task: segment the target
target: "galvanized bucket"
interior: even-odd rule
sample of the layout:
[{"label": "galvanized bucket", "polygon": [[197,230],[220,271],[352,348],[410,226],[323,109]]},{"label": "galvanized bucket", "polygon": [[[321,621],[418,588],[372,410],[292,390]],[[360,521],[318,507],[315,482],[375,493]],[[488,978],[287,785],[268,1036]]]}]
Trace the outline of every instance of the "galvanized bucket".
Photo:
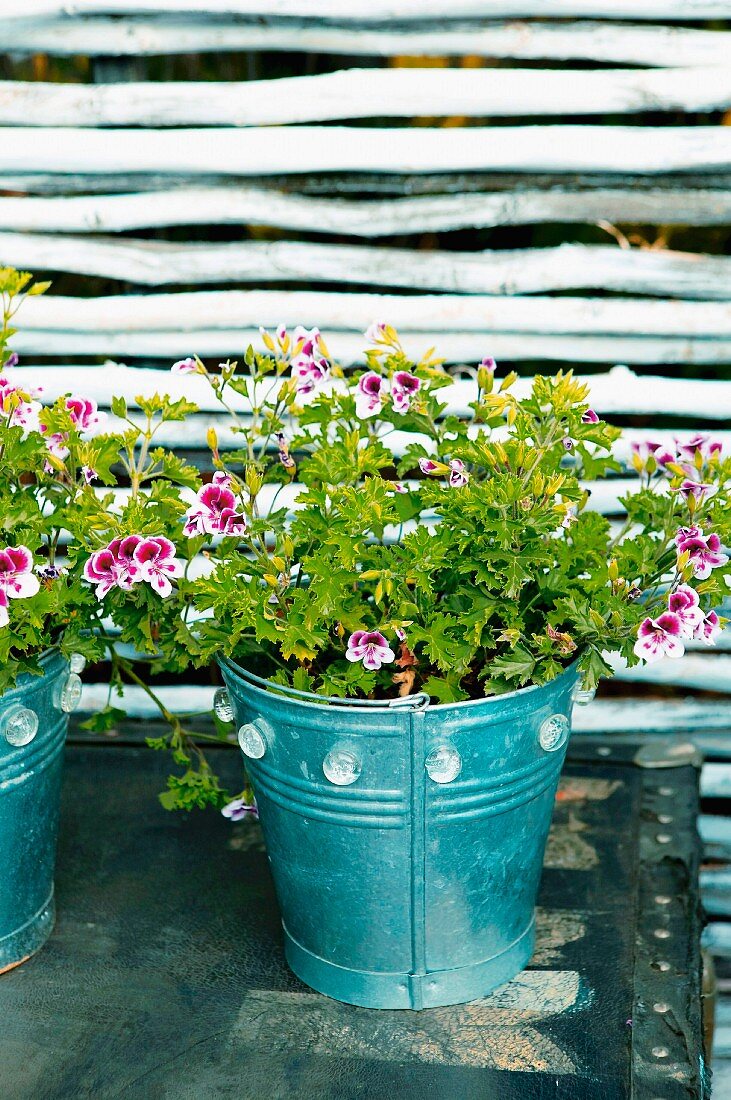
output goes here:
[{"label": "galvanized bucket", "polygon": [[483,700],[431,707],[427,696],[413,696],[391,704],[345,703],[272,686],[224,658],[220,663],[239,728],[239,741],[255,793],[284,927],[286,957],[293,971],[312,988],[347,1003],[376,1008],[423,1008],[469,1001],[483,996],[515,976],[529,961],[534,947],[534,910],[556,789],[567,746],[573,698],[580,689],[575,665],[549,684]]},{"label": "galvanized bucket", "polygon": [[16,687],[0,697],[0,972],[15,966],[40,949],[52,931],[55,917],[53,883],[58,825],[63,748],[67,729],[69,703],[77,701],[77,675],[69,673],[68,662],[56,651],[49,651],[41,657],[44,676],[22,676]]}]

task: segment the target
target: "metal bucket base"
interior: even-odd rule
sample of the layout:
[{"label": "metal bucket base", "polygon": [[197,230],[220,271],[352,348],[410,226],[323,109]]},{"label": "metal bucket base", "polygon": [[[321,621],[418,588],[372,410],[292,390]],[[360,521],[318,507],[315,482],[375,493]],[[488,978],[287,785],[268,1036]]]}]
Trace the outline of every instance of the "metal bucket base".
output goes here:
[{"label": "metal bucket base", "polygon": [[290,967],[299,978],[316,991],[343,1002],[363,1007],[386,1009],[422,1009],[464,1003],[482,998],[512,979],[527,965],[533,953],[535,940],[535,917],[525,932],[504,951],[482,962],[461,968],[429,972],[419,975],[357,971],[341,967],[311,953],[295,940],[284,925],[286,959]]},{"label": "metal bucket base", "polygon": [[52,932],[55,922],[55,906],[53,890],[42,908],[22,927],[0,939],[0,974],[24,962],[42,947]]}]

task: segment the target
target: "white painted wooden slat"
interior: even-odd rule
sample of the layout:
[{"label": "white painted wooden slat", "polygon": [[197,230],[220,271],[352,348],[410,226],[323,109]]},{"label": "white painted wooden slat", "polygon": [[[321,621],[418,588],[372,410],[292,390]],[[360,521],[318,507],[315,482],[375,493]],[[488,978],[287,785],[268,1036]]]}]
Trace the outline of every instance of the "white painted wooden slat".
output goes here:
[{"label": "white painted wooden slat", "polygon": [[578,23],[513,21],[382,26],[375,27],[309,23],[296,20],[279,23],[246,22],[194,15],[157,18],[84,16],[14,20],[3,26],[2,50],[15,53],[45,52],[55,56],[86,55],[138,56],[231,51],[288,51],[337,54],[347,56],[481,56],[491,58],[582,60],[663,67],[725,65],[731,49],[730,32],[699,30],[684,27],[631,25],[583,21]]},{"label": "white painted wooden slat", "polygon": [[483,334],[506,333],[584,334],[661,336],[698,337],[710,345],[716,339],[731,337],[731,307],[728,303],[572,297],[532,297],[524,299],[505,296],[423,295],[408,296],[308,291],[223,291],[111,296],[88,299],[51,295],[29,299],[24,303],[23,330],[52,329],[61,332],[178,331],[182,345],[197,328],[274,327],[281,321],[318,325],[327,339],[338,330],[363,332],[373,320],[384,319],[404,333],[417,331],[438,333],[449,329]]},{"label": "white painted wooden slat", "polygon": [[[731,691],[731,657],[707,651],[703,653],[690,653],[680,659],[657,662],[653,664],[626,668],[620,660],[613,658],[609,661],[615,669],[615,677],[621,681],[646,684],[679,686],[701,690],[727,693]],[[595,497],[600,511],[604,511],[612,505],[607,493],[603,496],[596,492]],[[729,726],[731,724],[731,709],[728,715]]]},{"label": "white painted wooden slat", "polygon": [[[489,352],[502,361],[526,360],[606,364],[618,359],[633,365],[662,363],[668,365],[683,364],[718,365],[731,363],[731,340],[697,340],[678,337],[645,338],[574,335],[564,336],[524,334],[476,334],[444,330],[439,334],[416,332],[406,334],[403,341],[407,354],[417,359],[437,341],[442,358],[449,363],[478,361]],[[104,355],[114,357],[180,359],[183,341],[200,355],[223,358],[241,356],[247,345],[256,341],[258,333],[251,329],[210,329],[200,328],[184,334],[178,331],[108,332],[91,333],[36,329],[23,331],[13,339],[15,349],[23,354],[71,357]],[[345,365],[363,363],[363,342],[361,337],[342,334],[330,339],[329,344],[337,360]]]},{"label": "white painted wooden slat", "polygon": [[[731,382],[721,380],[683,379],[637,375],[622,366],[605,373],[585,377],[584,381],[589,385],[592,404],[599,414],[611,418],[612,414],[666,415],[718,420],[731,417]],[[166,393],[174,398],[187,397],[205,411],[219,411],[206,382],[197,376],[175,376],[164,370],[130,367],[113,363],[106,363],[102,366],[48,367],[15,367],[15,375],[29,384],[42,387],[45,401],[70,392],[77,392],[95,400],[100,406],[108,408],[112,395],[152,395],[157,392]],[[442,391],[442,399],[448,402],[450,412],[466,416],[470,402],[474,397],[473,383],[459,381]],[[240,395],[231,395],[230,402],[233,408],[245,412],[248,406]],[[524,394],[532,383],[525,377],[515,387],[516,394]]]},{"label": "white painted wooden slat", "polygon": [[[706,797],[718,797],[731,798],[731,764],[725,763],[710,763],[706,762],[703,766],[701,780],[701,796]],[[727,873],[728,877],[724,881],[728,888],[731,889],[731,873]]]},{"label": "white painted wooden slat", "polygon": [[[67,197],[0,197],[0,229],[17,231],[72,232],[110,232],[178,225],[264,225],[300,231],[371,237],[557,221],[568,223],[596,222],[701,225],[725,225],[731,222],[731,190],[604,188],[586,192],[567,189],[521,190],[491,194],[466,193],[397,199],[358,201],[328,199],[250,188],[208,187],[177,187],[167,191],[104,195],[74,195]],[[15,189],[14,180],[7,180],[8,189]]]},{"label": "white painted wooden slat", "polygon": [[718,126],[675,127],[550,125],[465,128],[291,127],[284,136],[281,128],[148,130],[142,129],[87,130],[68,128],[0,127],[0,172],[133,173],[211,173],[239,176],[317,172],[371,172],[425,174],[454,171],[537,171],[647,174],[731,169],[731,128]]},{"label": "white painted wooden slat", "polygon": [[[694,728],[729,729],[728,701],[719,702],[633,699],[613,700],[597,700],[587,708],[574,708],[573,725],[577,733],[619,733],[640,731],[662,733],[685,733]],[[175,713],[202,713],[212,708],[213,687],[177,684],[160,686],[156,690],[165,704]],[[158,712],[147,696],[139,688],[127,687],[124,696],[124,707],[132,717],[155,717]],[[92,711],[106,704],[108,688],[105,684],[86,683],[81,704],[82,711]],[[728,841],[731,848],[731,828]]]},{"label": "white painted wooden slat", "polygon": [[446,68],[381,68],[375,80],[373,69],[350,69],[322,74],[240,82],[132,82],[121,84],[62,84],[0,80],[0,125],[96,127],[105,126],[254,126],[361,118],[437,116],[497,117],[501,116],[627,113],[647,111],[709,111],[731,107],[731,71],[730,67],[639,70],[444,69]]},{"label": "white painted wooden slat", "polygon": [[[308,0],[306,12],[308,19],[327,19],[364,23],[394,20],[419,21],[434,18],[449,20],[473,17],[535,16],[562,17],[584,16],[617,19],[678,20],[723,19],[731,17],[731,3],[727,0],[547,0],[540,6],[533,0],[373,0],[365,7],[357,0]],[[4,0],[2,16],[9,19],[68,14],[137,14],[198,12],[210,15],[221,14],[301,18],[303,14],[302,0],[74,0]]]},{"label": "white painted wooden slat", "polygon": [[284,241],[255,241],[209,244],[182,244],[145,240],[55,236],[0,232],[0,255],[5,263],[35,271],[63,271],[125,280],[145,285],[294,281],[374,285],[464,293],[510,295],[583,288],[589,288],[683,298],[731,300],[731,258],[687,253],[566,244],[553,248],[471,252],[417,252],[413,250]]},{"label": "white painted wooden slat", "polygon": [[690,697],[683,699],[670,699],[648,698],[645,692],[641,697],[622,699],[609,698],[596,700],[587,707],[576,707],[573,712],[573,727],[577,733],[610,733],[636,732],[666,734],[680,733],[685,735],[694,730],[730,730],[729,700],[709,701]]}]

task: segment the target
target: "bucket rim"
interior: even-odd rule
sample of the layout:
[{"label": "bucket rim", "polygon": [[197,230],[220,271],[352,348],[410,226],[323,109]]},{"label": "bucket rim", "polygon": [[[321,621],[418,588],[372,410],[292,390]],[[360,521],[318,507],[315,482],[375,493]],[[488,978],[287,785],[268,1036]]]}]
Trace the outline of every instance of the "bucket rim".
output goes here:
[{"label": "bucket rim", "polygon": [[439,712],[455,711],[500,704],[508,701],[525,698],[534,693],[541,692],[554,686],[564,679],[576,675],[582,653],[556,677],[544,684],[532,684],[503,694],[474,699],[469,699],[451,703],[431,703],[428,694],[424,692],[391,700],[344,699],[337,696],[325,696],[274,683],[270,680],[252,673],[231,658],[221,655],[217,656],[217,662],[222,669],[226,668],[243,680],[253,689],[268,697],[273,696],[308,707],[341,707],[353,712],[374,713],[390,713],[401,710]]}]

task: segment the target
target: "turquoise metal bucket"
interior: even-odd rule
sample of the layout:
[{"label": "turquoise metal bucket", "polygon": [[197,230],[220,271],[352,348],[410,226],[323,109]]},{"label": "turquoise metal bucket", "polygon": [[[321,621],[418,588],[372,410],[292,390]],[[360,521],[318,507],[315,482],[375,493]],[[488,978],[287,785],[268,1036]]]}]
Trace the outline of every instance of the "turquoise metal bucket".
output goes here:
[{"label": "turquoise metal bucket", "polygon": [[283,922],[286,957],[293,971],[312,988],[339,1000],[366,1007],[417,1009],[477,1000],[516,975],[529,961],[534,947],[534,911],[556,790],[569,736],[571,711],[578,678],[574,665],[550,684],[484,700],[431,706],[426,696],[414,696],[389,705],[316,701],[318,696],[275,688],[225,658],[220,662],[239,728],[239,740],[256,797]]},{"label": "turquoise metal bucket", "polygon": [[53,883],[59,812],[62,760],[68,717],[61,705],[68,706],[68,682],[78,680],[58,652],[50,651],[41,658],[44,676],[23,676],[15,688],[0,697],[0,972],[15,966],[40,949],[52,931],[55,917]]}]

